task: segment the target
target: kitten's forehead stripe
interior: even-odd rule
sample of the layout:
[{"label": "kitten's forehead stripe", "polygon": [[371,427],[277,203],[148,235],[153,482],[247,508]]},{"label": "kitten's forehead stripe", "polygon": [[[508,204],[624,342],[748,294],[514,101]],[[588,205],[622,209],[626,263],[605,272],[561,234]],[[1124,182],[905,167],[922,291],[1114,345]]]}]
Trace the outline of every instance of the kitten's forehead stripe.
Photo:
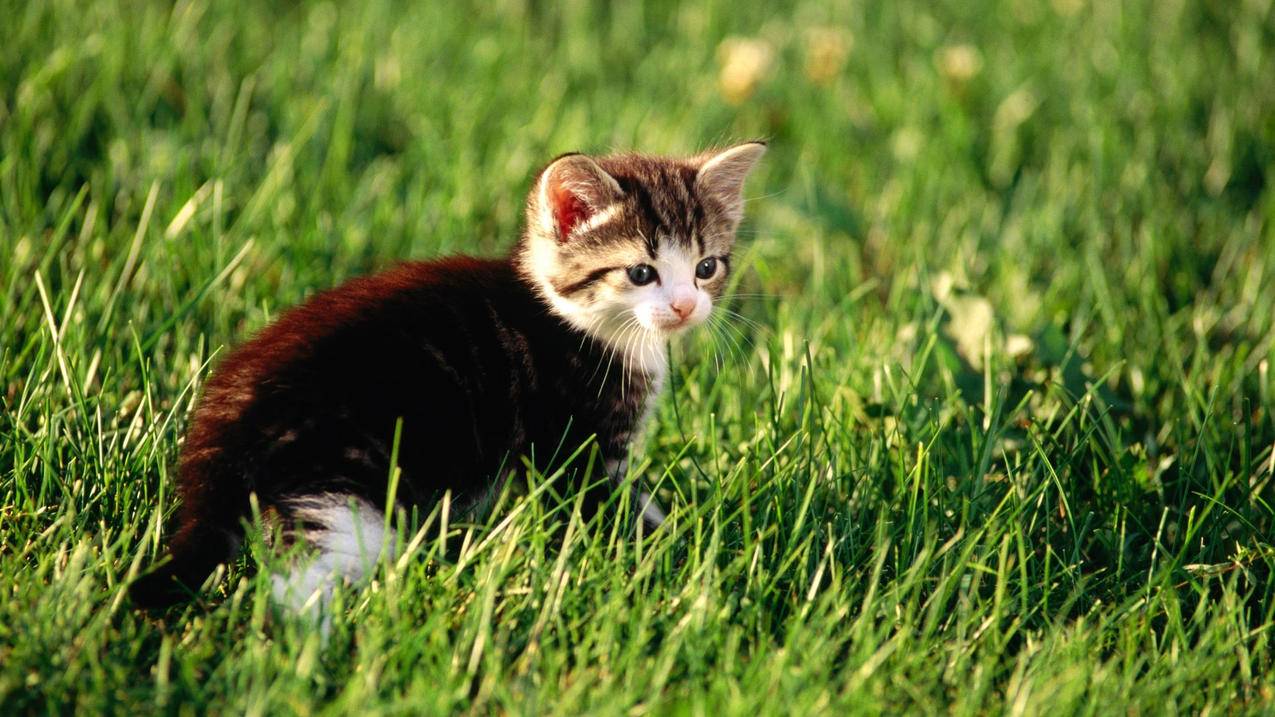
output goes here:
[{"label": "kitten's forehead stripe", "polygon": [[600,159],[602,167],[615,177],[625,194],[625,200],[632,210],[632,214],[627,218],[635,227],[640,237],[647,243],[649,256],[655,258],[660,237],[672,237],[676,242],[691,246],[697,244],[695,238],[703,229],[704,211],[695,192],[696,169],[682,162],[629,155]]}]

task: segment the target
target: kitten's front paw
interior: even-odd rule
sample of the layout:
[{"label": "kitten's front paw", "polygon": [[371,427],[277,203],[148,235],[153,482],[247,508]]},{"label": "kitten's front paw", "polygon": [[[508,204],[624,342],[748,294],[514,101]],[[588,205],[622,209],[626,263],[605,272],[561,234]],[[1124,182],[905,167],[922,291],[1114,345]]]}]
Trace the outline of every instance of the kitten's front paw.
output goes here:
[{"label": "kitten's front paw", "polygon": [[660,527],[665,520],[666,516],[664,511],[652,495],[646,492],[640,492],[638,500],[638,504],[639,516],[645,528],[650,531]]}]

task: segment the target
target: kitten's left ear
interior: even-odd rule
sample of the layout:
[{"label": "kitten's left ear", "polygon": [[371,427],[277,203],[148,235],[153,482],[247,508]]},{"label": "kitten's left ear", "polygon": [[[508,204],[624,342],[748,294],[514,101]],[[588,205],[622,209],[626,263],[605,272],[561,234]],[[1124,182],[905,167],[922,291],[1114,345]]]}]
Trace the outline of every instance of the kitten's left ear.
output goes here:
[{"label": "kitten's left ear", "polygon": [[603,209],[623,197],[623,191],[617,182],[593,160],[582,154],[572,153],[558,158],[545,169],[540,180],[538,192],[543,229],[553,234],[559,244],[566,242],[574,231]]},{"label": "kitten's left ear", "polygon": [[719,206],[732,224],[738,223],[743,216],[743,189],[746,178],[767,149],[764,142],[750,142],[727,149],[707,159],[699,168],[696,179],[696,188],[699,196]]}]

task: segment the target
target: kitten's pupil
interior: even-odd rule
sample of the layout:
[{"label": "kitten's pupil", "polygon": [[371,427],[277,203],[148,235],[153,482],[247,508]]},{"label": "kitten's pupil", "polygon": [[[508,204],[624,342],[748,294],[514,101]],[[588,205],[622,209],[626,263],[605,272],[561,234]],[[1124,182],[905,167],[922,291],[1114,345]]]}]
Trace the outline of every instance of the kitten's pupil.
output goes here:
[{"label": "kitten's pupil", "polygon": [[657,278],[657,274],[655,269],[649,265],[645,264],[639,264],[628,269],[627,273],[631,281],[636,285],[641,286],[649,284]]},{"label": "kitten's pupil", "polygon": [[715,274],[717,266],[717,259],[714,257],[710,257],[703,260],[697,265],[696,272],[697,279],[706,280],[710,278]]}]

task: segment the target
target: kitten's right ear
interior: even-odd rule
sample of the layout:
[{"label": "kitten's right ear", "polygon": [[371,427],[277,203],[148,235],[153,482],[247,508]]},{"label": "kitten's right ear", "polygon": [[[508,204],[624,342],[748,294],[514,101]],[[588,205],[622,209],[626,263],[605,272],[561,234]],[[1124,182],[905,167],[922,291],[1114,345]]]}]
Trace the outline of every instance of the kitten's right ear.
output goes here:
[{"label": "kitten's right ear", "polygon": [[696,187],[700,195],[717,206],[732,225],[737,225],[743,215],[744,198],[742,194],[746,178],[767,149],[765,142],[755,141],[735,146],[720,152],[704,161],[697,172]]},{"label": "kitten's right ear", "polygon": [[558,158],[545,169],[539,182],[538,197],[540,220],[544,231],[553,233],[558,243],[565,243],[573,231],[604,209],[622,198],[624,193],[618,183],[593,160],[583,154],[570,154]]}]

